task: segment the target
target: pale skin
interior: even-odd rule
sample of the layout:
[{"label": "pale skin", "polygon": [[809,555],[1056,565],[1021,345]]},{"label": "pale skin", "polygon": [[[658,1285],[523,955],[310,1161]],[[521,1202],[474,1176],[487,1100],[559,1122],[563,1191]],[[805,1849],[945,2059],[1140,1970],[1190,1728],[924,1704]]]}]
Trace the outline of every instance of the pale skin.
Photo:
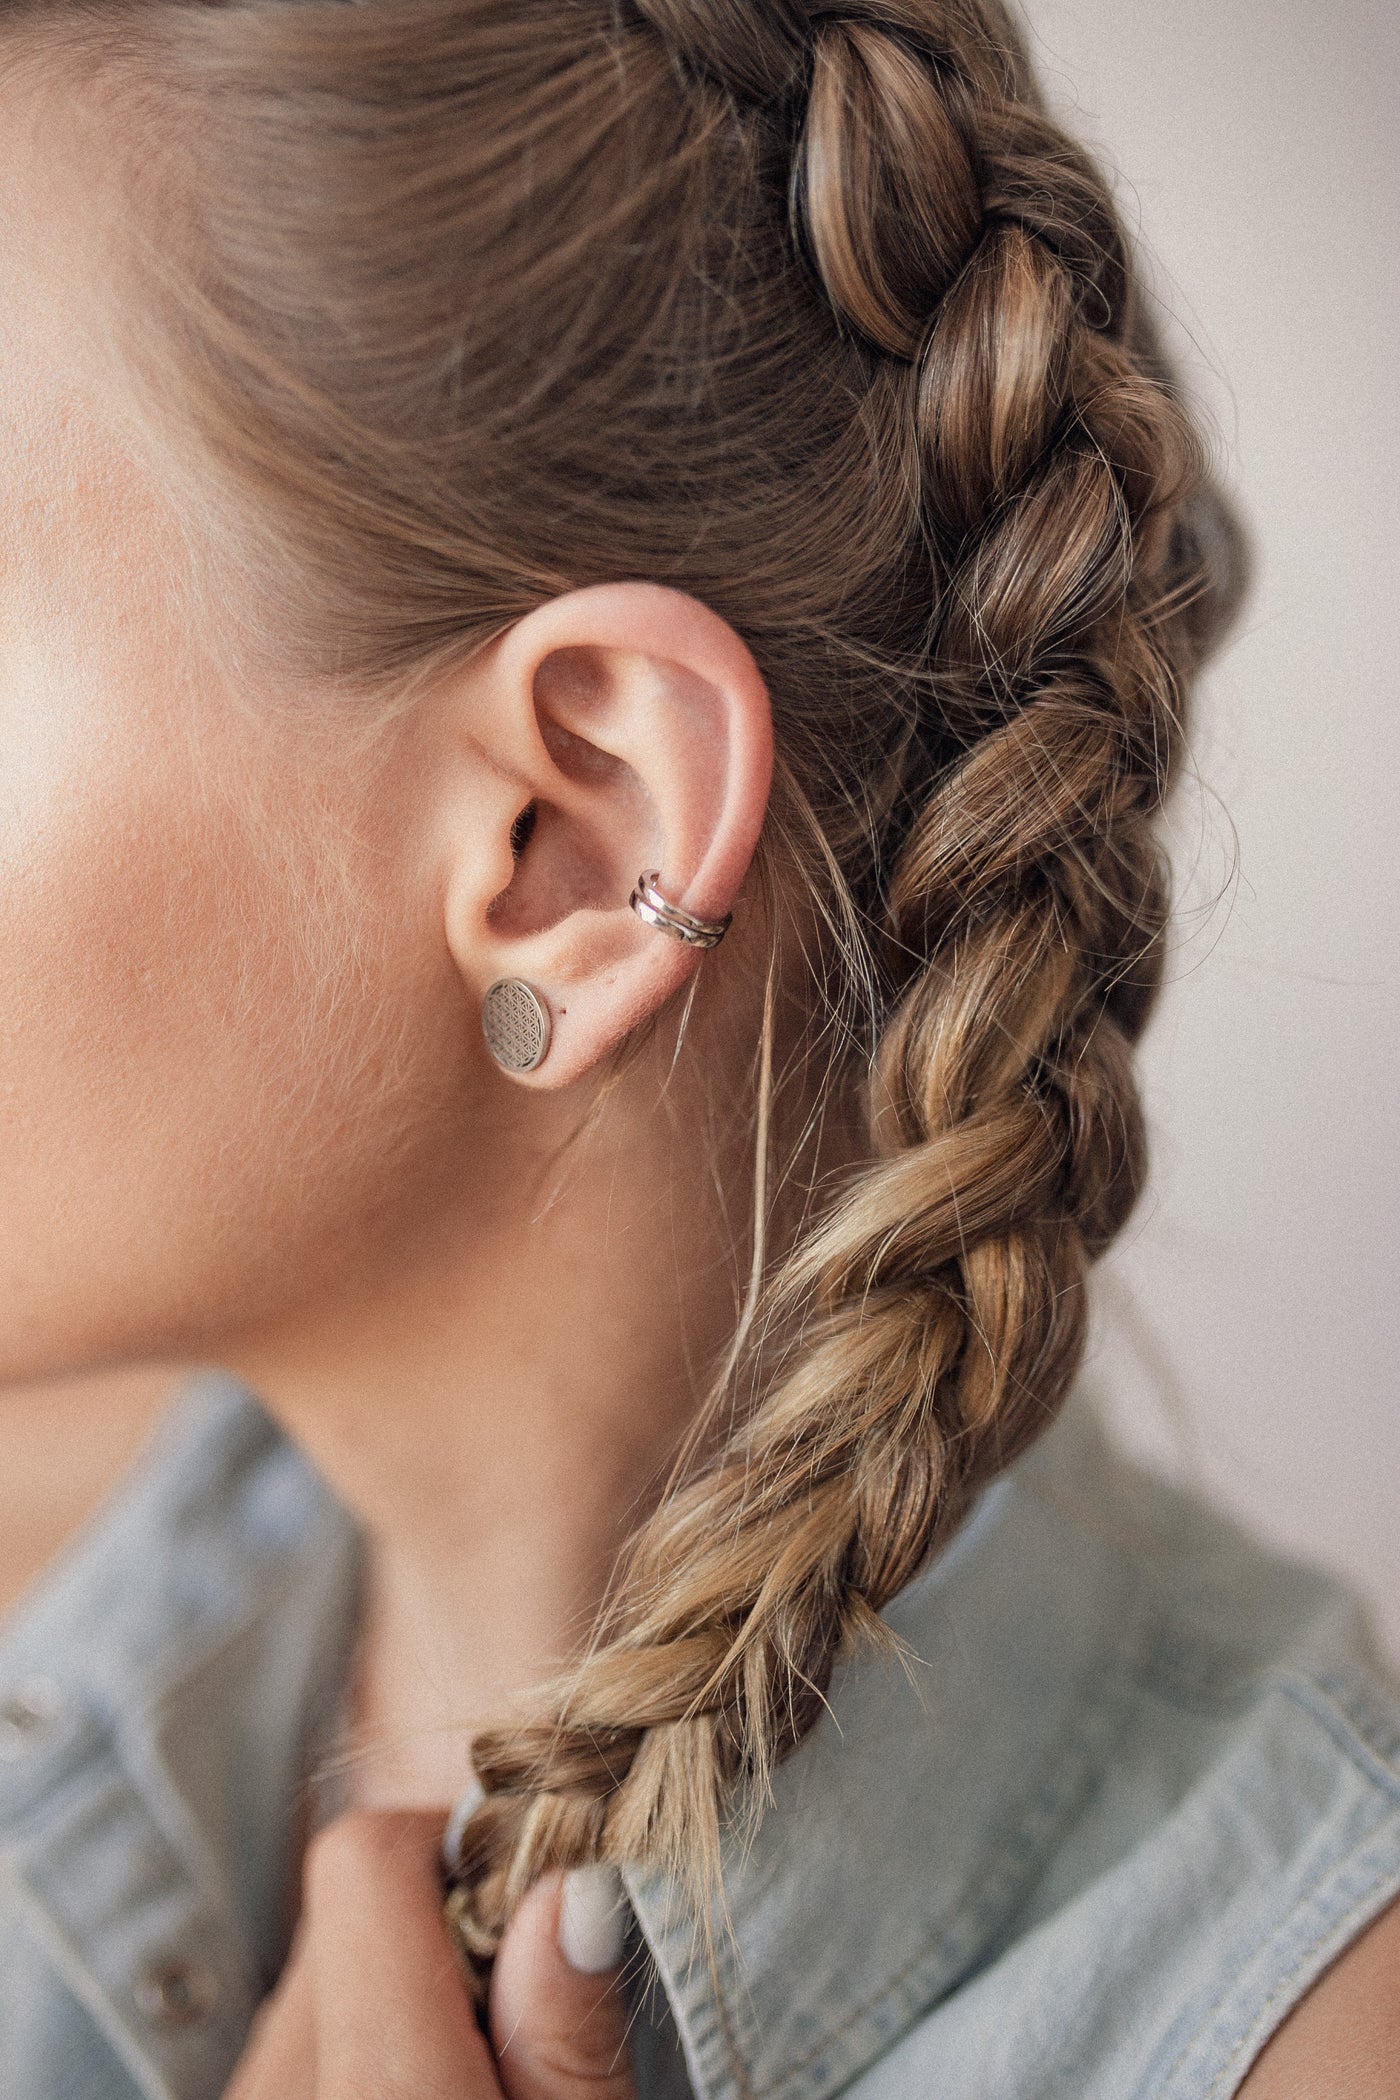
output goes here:
[{"label": "pale skin", "polygon": [[[627,2100],[612,1982],[573,1973],[554,1942],[558,1885],[542,1885],[514,1921],[493,1981],[492,2050],[479,2035],[442,1931],[432,1859],[444,1809],[465,1784],[465,1740],[577,1649],[629,1528],[655,1495],[733,1322],[743,1234],[715,1191],[746,1184],[744,1120],[722,1113],[747,1087],[765,939],[747,877],[767,807],[772,758],[768,697],[742,640],[705,606],[638,581],[559,597],[444,673],[372,735],[330,689],[264,672],[250,688],[230,636],[261,610],[197,588],[178,500],[134,439],[119,355],[92,321],[103,195],[33,81],[16,75],[0,94],[0,978],[0,1384],[33,1388],[29,1451],[67,1449],[76,1389],[39,1383],[128,1364],[107,1457],[33,1535],[32,1559],[48,1551],[135,1445],[177,1364],[218,1360],[254,1385],[365,1526],[372,1572],[356,1685],[360,1811],[311,1848],[295,1953],[230,2090],[235,2100],[560,2099],[582,2087]],[[1389,1916],[1346,1953],[1266,2050],[1242,2089],[1255,2100],[1400,2094],[1400,1922]],[[641,924],[626,899],[647,866],[690,911],[739,914],[732,941],[704,972],[682,1057],[670,1068],[694,954]],[[550,1057],[523,1079],[496,1070],[478,1029],[482,994],[501,976],[538,986],[556,1019]],[[621,1042],[654,1028],[581,1143],[571,1144]],[[537,820],[518,856],[511,833],[527,807]]]}]

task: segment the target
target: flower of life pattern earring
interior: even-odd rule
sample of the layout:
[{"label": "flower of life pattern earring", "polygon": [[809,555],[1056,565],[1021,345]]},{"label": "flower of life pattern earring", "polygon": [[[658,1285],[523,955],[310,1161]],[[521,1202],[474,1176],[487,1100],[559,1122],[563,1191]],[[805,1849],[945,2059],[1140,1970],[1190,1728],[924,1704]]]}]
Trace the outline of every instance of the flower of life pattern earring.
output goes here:
[{"label": "flower of life pattern earring", "polygon": [[508,979],[495,982],[486,993],[482,1011],[482,1030],[489,1050],[502,1069],[516,1074],[536,1070],[548,1052],[551,1034],[551,1022],[548,1008],[534,989],[522,980]]}]

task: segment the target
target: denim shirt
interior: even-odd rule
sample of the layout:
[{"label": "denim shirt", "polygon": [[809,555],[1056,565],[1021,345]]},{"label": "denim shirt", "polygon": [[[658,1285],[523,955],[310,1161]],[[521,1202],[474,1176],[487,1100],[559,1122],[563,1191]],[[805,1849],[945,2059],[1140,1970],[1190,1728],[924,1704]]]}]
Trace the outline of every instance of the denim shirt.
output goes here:
[{"label": "denim shirt", "polygon": [[[1328,1962],[1400,1889],[1400,1702],[1371,1658],[1353,1605],[1327,1578],[1270,1556],[1219,1517],[1119,1462],[1079,1405],[985,1497],[955,1543],[885,1614],[902,1647],[842,1665],[822,1724],[781,1770],[756,1838],[730,1852],[714,1970],[674,1890],[648,1872],[628,1877],[649,2017],[633,2049],[641,2100],[687,2092],[708,2100],[1225,2100],[1267,2037]],[[343,1686],[356,1608],[358,1545],[353,1526],[306,1462],[237,1386],[212,1377],[190,1392],[141,1471],[26,1601],[0,1641],[0,2095],[21,2100],[216,2100],[285,1955],[309,1779]]]}]

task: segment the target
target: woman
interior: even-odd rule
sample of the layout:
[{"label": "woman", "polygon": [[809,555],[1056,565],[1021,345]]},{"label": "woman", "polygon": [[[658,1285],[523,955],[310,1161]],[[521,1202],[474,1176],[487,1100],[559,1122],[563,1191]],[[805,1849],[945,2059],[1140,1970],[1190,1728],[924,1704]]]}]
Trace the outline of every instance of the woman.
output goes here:
[{"label": "woman", "polygon": [[1342,1598],[1116,1465],[1067,1393],[1081,1349],[1087,1269],[1129,1213],[1144,1171],[1130,1056],[1156,989],[1166,902],[1154,821],[1179,757],[1184,696],[1237,593],[1235,544],[1149,335],[1103,183],[1042,112],[1012,27],[993,5],[434,0],[34,5],[4,20],[6,1154],[4,1379],[135,1360],[219,1362],[125,1497],[18,1617],[6,1648],[6,2073],[17,2093],[292,2095],[674,2093],[1093,2095],[1388,2091],[1400,1860],[1396,1712]]}]

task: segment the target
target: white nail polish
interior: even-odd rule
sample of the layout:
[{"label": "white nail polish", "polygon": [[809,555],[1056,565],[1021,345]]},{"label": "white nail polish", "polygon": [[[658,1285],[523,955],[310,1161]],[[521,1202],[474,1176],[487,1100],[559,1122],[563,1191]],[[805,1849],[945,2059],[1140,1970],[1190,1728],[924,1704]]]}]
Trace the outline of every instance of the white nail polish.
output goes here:
[{"label": "white nail polish", "polygon": [[573,1870],[565,1874],[560,1908],[558,1936],[560,1948],[571,1967],[583,1973],[598,1974],[616,1967],[622,1959],[626,1914],[624,1893],[620,1873],[611,1866],[594,1864]]}]

